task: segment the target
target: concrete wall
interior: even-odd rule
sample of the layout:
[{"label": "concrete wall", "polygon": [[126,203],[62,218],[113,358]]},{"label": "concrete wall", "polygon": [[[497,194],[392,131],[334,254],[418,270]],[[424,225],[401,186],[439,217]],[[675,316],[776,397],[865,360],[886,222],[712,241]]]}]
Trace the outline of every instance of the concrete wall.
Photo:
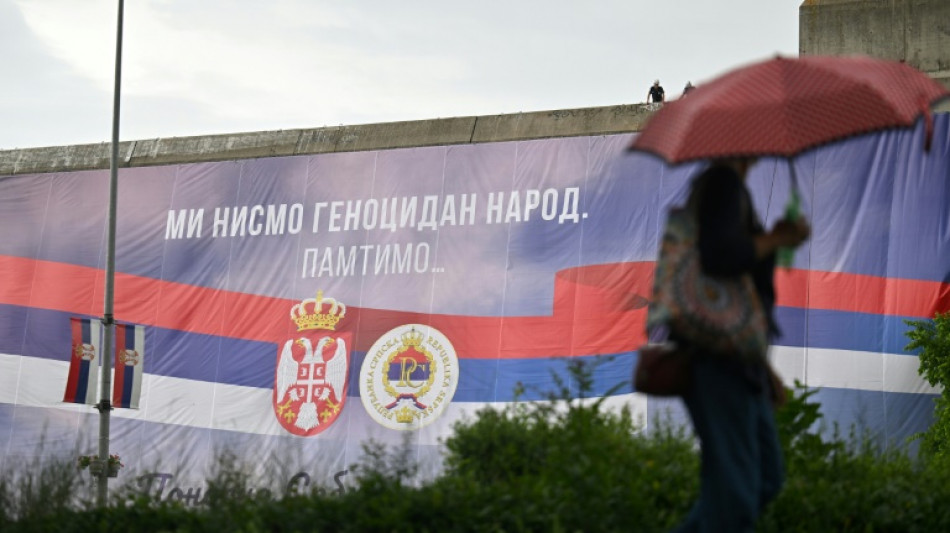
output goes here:
[{"label": "concrete wall", "polygon": [[862,54],[893,60],[902,60],[950,87],[950,0],[805,0],[800,7],[799,14],[800,54],[820,54],[829,55]]},{"label": "concrete wall", "polygon": [[[614,134],[639,131],[655,109],[653,105],[624,105],[616,106],[484,116],[451,118],[363,125],[143,140],[121,142],[119,149],[119,167],[131,167],[337,152],[387,149],[407,147],[461,144],[559,137]],[[96,144],[0,151],[0,176],[20,174],[97,169],[108,169],[111,155],[110,142]]]}]

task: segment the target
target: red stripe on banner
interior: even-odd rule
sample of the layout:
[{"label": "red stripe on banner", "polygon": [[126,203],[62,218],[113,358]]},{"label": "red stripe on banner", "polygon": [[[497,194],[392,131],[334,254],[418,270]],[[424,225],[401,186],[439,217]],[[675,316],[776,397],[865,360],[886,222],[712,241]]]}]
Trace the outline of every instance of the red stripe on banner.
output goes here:
[{"label": "red stripe on banner", "polygon": [[115,337],[113,363],[114,375],[112,398],[112,403],[117,406],[122,406],[124,399],[121,395],[124,389],[125,371],[124,373],[125,365],[121,361],[120,354],[124,353],[126,344],[127,326],[123,325],[115,325]]},{"label": "red stripe on banner", "polygon": [[[354,331],[355,350],[366,350],[385,332],[400,325],[413,322],[430,324],[451,339],[460,357],[484,358],[511,357],[550,357],[554,355],[589,355],[593,353],[616,353],[633,350],[645,341],[643,326],[646,310],[642,303],[652,284],[652,262],[599,265],[566,270],[556,275],[554,316],[528,317],[477,317],[420,313],[348,307],[347,316],[338,328]],[[282,342],[297,332],[287,313],[297,301],[206,288],[118,273],[115,278],[115,317],[120,320],[191,332],[269,342]],[[90,300],[83,301],[78,294],[68,295],[68,287],[74,284],[97,285],[102,276],[100,270],[67,264],[0,256],[0,264],[20,263],[22,269],[38,263],[34,293],[20,297],[0,287],[0,303],[67,311],[91,307],[102,298],[101,286],[83,295]],[[143,299],[142,294],[150,294],[152,299]],[[629,301],[637,303],[628,310]]]},{"label": "red stripe on banner", "polygon": [[[405,312],[348,306],[347,316],[338,329],[354,331],[354,349],[367,350],[380,335],[399,325],[415,322],[429,324],[443,332],[451,340],[461,358],[517,357],[521,358],[616,353],[633,350],[645,341],[643,327],[652,282],[653,262],[632,262],[578,267],[558,272],[554,280],[553,315],[530,317],[479,317]],[[295,334],[295,327],[288,317],[289,309],[297,302],[293,300],[218,290],[116,273],[115,315],[125,321],[199,333],[269,342],[281,342]],[[950,305],[950,285],[944,283],[814,271],[782,270],[776,273],[779,306],[926,318]],[[0,255],[0,272],[34,272],[32,293],[10,288],[8,283],[0,287],[0,303],[75,312],[92,309],[101,298],[102,271],[90,268]],[[87,284],[97,289],[78,293],[73,288]]]},{"label": "red stripe on banner", "polygon": [[775,278],[777,295],[777,306],[818,309],[885,315],[924,318],[931,318],[935,312],[950,309],[950,284],[922,280],[900,279],[836,272],[777,269]]},{"label": "red stripe on banner", "polygon": [[[77,346],[82,343],[81,323],[81,319],[77,318],[71,318],[70,323],[72,334],[72,340],[70,356],[69,360],[70,362],[69,372],[63,402],[76,403],[76,394],[78,386],[80,360],[75,356]],[[83,400],[77,403],[84,403]]]}]

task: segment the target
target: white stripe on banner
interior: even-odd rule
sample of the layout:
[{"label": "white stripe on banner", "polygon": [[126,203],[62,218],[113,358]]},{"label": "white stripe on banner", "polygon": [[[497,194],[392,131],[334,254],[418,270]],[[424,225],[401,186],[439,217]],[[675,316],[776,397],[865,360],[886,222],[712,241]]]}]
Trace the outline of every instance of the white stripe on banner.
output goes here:
[{"label": "white stripe on banner", "polygon": [[769,356],[774,366],[787,385],[791,386],[796,379],[812,387],[842,388],[875,391],[926,394],[939,394],[941,389],[930,385],[918,375],[919,359],[914,356],[859,351],[772,346]]},{"label": "white stripe on banner", "polygon": [[[266,435],[287,435],[273,416],[272,390],[144,374],[142,397],[139,410],[115,410],[112,417],[134,419],[152,422]],[[783,380],[790,385],[808,375],[808,386],[922,394],[939,394],[938,389],[932,387],[917,375],[918,358],[911,356],[840,350],[774,347],[770,355]],[[63,383],[68,372],[68,362],[39,358],[0,354],[0,403],[84,411],[90,406],[61,404],[58,387],[50,387],[49,383]],[[451,404],[442,417],[420,430],[419,444],[437,444],[439,438],[449,434],[453,423],[491,404],[455,402]],[[376,438],[390,431],[372,422],[362,408],[359,398],[349,397],[346,413],[351,422],[337,421],[353,439]],[[629,405],[635,418],[646,417],[647,398],[640,394],[624,394],[607,399],[605,407]],[[329,430],[315,439],[333,432]]]},{"label": "white stripe on banner", "polygon": [[[5,403],[14,404],[16,399],[19,384],[20,368],[23,360],[26,359],[19,356],[0,354],[0,403]],[[63,380],[59,383],[65,383],[65,380],[68,376],[68,361],[65,365],[66,372],[63,375]]]},{"label": "white stripe on banner", "polygon": [[[106,356],[103,351],[102,341],[103,339],[103,327],[102,322],[98,319],[89,319],[90,341],[95,348],[96,354],[96,358],[90,362],[90,368],[86,393],[86,404],[91,405],[97,404],[101,398],[100,386],[102,357]],[[67,366],[67,380],[68,378],[68,364]]]}]

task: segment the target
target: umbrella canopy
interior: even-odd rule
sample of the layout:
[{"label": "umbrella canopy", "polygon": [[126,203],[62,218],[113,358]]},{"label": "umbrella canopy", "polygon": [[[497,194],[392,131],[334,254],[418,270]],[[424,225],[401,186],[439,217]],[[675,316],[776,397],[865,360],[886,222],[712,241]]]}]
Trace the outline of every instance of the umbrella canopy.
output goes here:
[{"label": "umbrella canopy", "polygon": [[888,129],[913,126],[920,116],[925,116],[928,124],[927,143],[930,137],[930,106],[950,92],[923,73],[902,63],[861,56],[806,56],[798,58],[776,58],[734,70],[699,86],[685,97],[666,104],[652,117],[629,149],[656,154],[671,163],[702,159],[744,156],[769,156],[790,157],[816,146],[855,135]]}]

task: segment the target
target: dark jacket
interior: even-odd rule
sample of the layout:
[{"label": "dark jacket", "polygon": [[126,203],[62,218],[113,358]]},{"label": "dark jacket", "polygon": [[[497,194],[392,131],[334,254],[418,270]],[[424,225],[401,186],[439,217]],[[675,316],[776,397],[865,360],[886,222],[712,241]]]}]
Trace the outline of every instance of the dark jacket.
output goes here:
[{"label": "dark jacket", "polygon": [[758,219],[749,193],[742,180],[731,168],[720,166],[711,166],[694,180],[689,202],[696,211],[699,231],[698,239],[702,268],[708,274],[718,276],[735,276],[745,273],[750,273],[769,322],[770,333],[773,337],[778,333],[773,314],[775,301],[774,276],[775,258],[774,253],[760,260],[756,260],[753,236],[764,233],[764,228]]},{"label": "dark jacket", "polygon": [[[698,243],[702,268],[705,273],[717,276],[734,276],[750,273],[767,318],[770,338],[779,334],[773,315],[775,300],[774,278],[775,255],[771,254],[765,258],[757,261],[753,236],[764,233],[764,228],[758,219],[748,191],[743,181],[733,169],[722,166],[711,166],[694,180],[688,205],[697,212],[698,232]],[[743,364],[735,361],[723,361],[720,363],[745,377],[752,390],[759,393],[768,390],[769,380],[764,366]]]}]

